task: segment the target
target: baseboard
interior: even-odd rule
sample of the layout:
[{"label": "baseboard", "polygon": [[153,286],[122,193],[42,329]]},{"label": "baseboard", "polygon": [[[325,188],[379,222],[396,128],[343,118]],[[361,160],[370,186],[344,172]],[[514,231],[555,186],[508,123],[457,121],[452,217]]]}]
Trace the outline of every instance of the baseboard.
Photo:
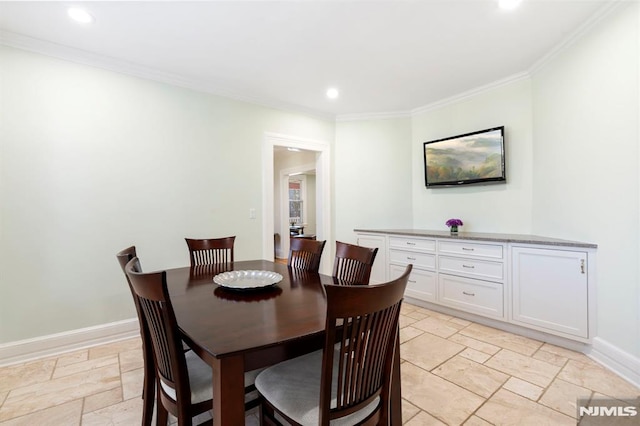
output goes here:
[{"label": "baseboard", "polygon": [[591,349],[586,355],[606,368],[614,372],[621,377],[640,389],[640,359],[622,350],[601,338],[595,337]]},{"label": "baseboard", "polygon": [[[0,367],[29,361],[44,357],[56,355],[98,345],[135,337],[139,335],[139,324],[136,318],[126,320],[34,338],[0,345]],[[584,352],[587,356],[615,373],[635,386],[640,387],[640,359],[624,351],[604,340],[596,337],[592,345]]]},{"label": "baseboard", "polygon": [[590,347],[589,343],[574,340],[563,337],[550,334],[501,320],[494,319],[459,310],[441,305],[423,301],[409,297],[405,297],[405,301],[438,312],[468,320],[483,325],[494,328],[558,346],[574,351],[583,353],[587,353]]},{"label": "baseboard", "polygon": [[413,304],[443,313],[463,318],[481,324],[517,334],[583,353],[593,360],[635,386],[640,388],[640,359],[624,351],[599,337],[595,337],[590,345],[536,331],[519,326],[463,312],[405,296],[405,300]]},{"label": "baseboard", "polygon": [[0,344],[0,367],[30,361],[36,359],[60,354],[98,345],[131,338],[139,335],[139,324],[137,318],[116,322],[59,333],[4,344]]}]

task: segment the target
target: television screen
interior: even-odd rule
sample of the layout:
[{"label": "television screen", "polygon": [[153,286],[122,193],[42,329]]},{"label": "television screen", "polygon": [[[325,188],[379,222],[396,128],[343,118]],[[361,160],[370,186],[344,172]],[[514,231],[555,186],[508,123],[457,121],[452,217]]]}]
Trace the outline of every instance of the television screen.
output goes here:
[{"label": "television screen", "polygon": [[455,186],[471,184],[506,183],[504,140],[504,126],[493,128],[427,142],[424,143],[425,182],[427,187],[450,186]]}]

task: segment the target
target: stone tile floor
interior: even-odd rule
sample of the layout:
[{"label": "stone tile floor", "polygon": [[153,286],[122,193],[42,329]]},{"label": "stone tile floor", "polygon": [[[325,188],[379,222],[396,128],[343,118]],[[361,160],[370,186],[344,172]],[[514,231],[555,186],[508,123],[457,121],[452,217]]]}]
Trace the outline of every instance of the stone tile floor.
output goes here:
[{"label": "stone tile floor", "polygon": [[[401,337],[403,421],[406,426],[438,425],[576,425],[576,399],[597,397],[634,398],[640,396],[640,390],[591,360],[583,354],[404,303],[401,317]],[[142,362],[141,341],[135,338],[21,364],[0,368],[0,426],[24,425],[139,425],[141,417]],[[247,414],[246,425],[259,424],[255,410]]]}]

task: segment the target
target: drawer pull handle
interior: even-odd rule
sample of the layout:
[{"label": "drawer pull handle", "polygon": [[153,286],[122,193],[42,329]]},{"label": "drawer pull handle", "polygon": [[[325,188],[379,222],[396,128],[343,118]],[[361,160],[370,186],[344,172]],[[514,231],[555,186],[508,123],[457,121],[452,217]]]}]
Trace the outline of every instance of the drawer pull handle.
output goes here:
[{"label": "drawer pull handle", "polygon": [[409,280],[407,281],[414,284],[417,282],[414,280]]},{"label": "drawer pull handle", "polygon": [[463,268],[473,269],[476,267],[472,265],[463,265],[465,264],[461,265],[463,266]]},{"label": "drawer pull handle", "polygon": [[416,258],[415,257],[411,257],[407,256],[407,260],[416,260]]},{"label": "drawer pull handle", "polygon": [[465,251],[474,251],[474,248],[472,248],[462,247],[462,250]]},{"label": "drawer pull handle", "polygon": [[581,268],[580,266],[581,270],[581,274],[585,274],[585,260],[583,259],[581,259]]},{"label": "drawer pull handle", "polygon": [[471,296],[475,296],[475,293],[470,293],[464,291],[462,292],[464,295]]},{"label": "drawer pull handle", "polygon": [[411,245],[414,246],[417,244],[413,242],[406,242],[407,245]]}]

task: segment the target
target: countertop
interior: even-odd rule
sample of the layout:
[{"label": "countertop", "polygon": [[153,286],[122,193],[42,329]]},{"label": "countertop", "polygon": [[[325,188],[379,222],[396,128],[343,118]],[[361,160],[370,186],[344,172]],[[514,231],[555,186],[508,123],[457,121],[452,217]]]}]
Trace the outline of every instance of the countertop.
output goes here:
[{"label": "countertop", "polygon": [[452,234],[448,231],[441,231],[417,229],[354,229],[355,232],[379,234],[388,234],[410,236],[444,238],[456,240],[475,240],[490,241],[504,243],[513,243],[532,244],[556,246],[576,247],[587,248],[597,248],[597,244],[576,241],[566,240],[535,235],[519,234],[477,233],[479,232],[459,232],[456,234]]}]

